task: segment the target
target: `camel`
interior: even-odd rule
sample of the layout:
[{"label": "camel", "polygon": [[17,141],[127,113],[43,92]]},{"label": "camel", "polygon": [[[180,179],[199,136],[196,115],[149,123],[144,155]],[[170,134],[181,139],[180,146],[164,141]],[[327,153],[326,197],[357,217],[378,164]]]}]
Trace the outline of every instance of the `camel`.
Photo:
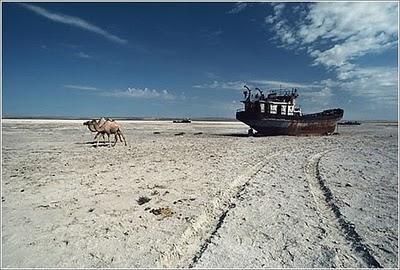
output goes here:
[{"label": "camel", "polygon": [[94,128],[97,132],[107,134],[108,138],[109,146],[111,146],[110,135],[114,133],[115,138],[115,142],[114,142],[113,146],[115,146],[119,138],[121,142],[124,141],[125,146],[127,145],[126,140],[121,130],[121,126],[114,121],[112,120],[106,120],[103,125],[100,126],[98,122],[94,120],[89,121],[89,122]]},{"label": "camel", "polygon": [[[97,120],[93,119],[89,121],[84,122],[83,125],[87,125],[88,129],[92,132],[96,132],[96,134],[93,140],[96,140],[97,136],[101,134],[103,138],[103,141],[105,141],[104,133],[98,132],[95,129],[92,123],[92,121],[96,121],[99,125],[100,126],[102,126],[106,121],[106,120],[103,116],[101,119]],[[107,119],[109,119],[108,117]]]}]

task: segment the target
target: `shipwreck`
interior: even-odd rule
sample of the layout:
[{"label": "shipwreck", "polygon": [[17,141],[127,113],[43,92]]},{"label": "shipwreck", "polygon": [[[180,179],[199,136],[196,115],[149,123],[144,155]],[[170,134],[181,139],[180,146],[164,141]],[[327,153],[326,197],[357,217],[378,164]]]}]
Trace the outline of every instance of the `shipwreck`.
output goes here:
[{"label": "shipwreck", "polygon": [[246,90],[244,93],[244,100],[240,101],[244,103],[244,109],[241,109],[236,112],[236,119],[244,123],[250,127],[248,134],[253,136],[255,130],[260,135],[292,135],[296,136],[305,135],[329,135],[334,133],[337,123],[343,118],[344,110],[339,108],[325,110],[321,112],[309,114],[302,114],[301,109],[296,106],[296,99],[298,96],[297,89],[287,90],[274,90],[266,95],[258,88],[253,91],[245,85]]},{"label": "shipwreck", "polygon": [[185,119],[173,120],[173,123],[191,123],[191,119],[187,118],[183,118]]}]

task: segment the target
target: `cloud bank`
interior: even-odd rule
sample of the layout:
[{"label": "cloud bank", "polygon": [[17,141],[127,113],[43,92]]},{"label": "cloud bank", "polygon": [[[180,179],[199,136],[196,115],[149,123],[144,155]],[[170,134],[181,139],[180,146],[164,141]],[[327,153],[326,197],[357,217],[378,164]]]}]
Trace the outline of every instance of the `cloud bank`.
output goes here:
[{"label": "cloud bank", "polygon": [[167,90],[161,90],[145,88],[129,88],[126,90],[109,90],[92,86],[84,85],[74,85],[71,84],[67,85],[63,85],[64,88],[72,89],[77,91],[81,91],[93,94],[98,96],[120,98],[126,98],[147,99],[170,100],[170,101],[175,100],[184,100],[186,99],[183,93],[180,95],[176,95]]},{"label": "cloud bank", "polygon": [[174,100],[178,99],[179,98],[183,98],[172,94],[167,90],[162,90],[150,89],[146,87],[147,88],[128,88],[127,90],[123,91],[119,91],[103,92],[102,95],[105,96],[115,97],[122,98],[132,98],[153,99]]},{"label": "cloud bank", "polygon": [[[398,4],[391,2],[371,2],[367,3],[355,2],[346,2],[324,3],[317,3],[296,5],[290,4],[273,4],[273,14],[266,17],[265,21],[274,35],[273,40],[286,49],[306,52],[313,60],[313,65],[322,66],[335,72],[336,78],[325,86],[349,91],[355,95],[364,96],[388,103],[397,103],[397,68],[390,66],[366,66],[357,62],[361,57],[379,53],[395,48],[398,44]],[[295,19],[288,22],[288,17]]]}]

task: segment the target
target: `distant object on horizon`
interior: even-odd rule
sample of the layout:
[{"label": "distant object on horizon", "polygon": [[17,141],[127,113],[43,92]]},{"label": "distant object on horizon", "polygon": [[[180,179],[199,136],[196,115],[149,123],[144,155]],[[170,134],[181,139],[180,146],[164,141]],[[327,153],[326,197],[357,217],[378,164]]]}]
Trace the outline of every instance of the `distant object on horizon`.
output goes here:
[{"label": "distant object on horizon", "polygon": [[191,120],[189,118],[185,118],[183,119],[177,120],[173,120],[173,123],[191,123]]},{"label": "distant object on horizon", "polygon": [[292,135],[296,136],[303,135],[330,135],[334,133],[337,122],[343,118],[344,110],[339,108],[326,110],[322,112],[303,115],[300,108],[296,107],[295,100],[298,96],[297,89],[287,90],[273,90],[266,96],[259,88],[255,88],[254,94],[249,87],[245,86],[244,97],[244,110],[241,109],[236,112],[236,119],[250,126],[249,135],[253,135],[253,129],[257,131],[257,134],[264,135]]},{"label": "distant object on horizon", "polygon": [[361,123],[357,121],[346,121],[342,122],[339,122],[338,125],[361,125]]}]

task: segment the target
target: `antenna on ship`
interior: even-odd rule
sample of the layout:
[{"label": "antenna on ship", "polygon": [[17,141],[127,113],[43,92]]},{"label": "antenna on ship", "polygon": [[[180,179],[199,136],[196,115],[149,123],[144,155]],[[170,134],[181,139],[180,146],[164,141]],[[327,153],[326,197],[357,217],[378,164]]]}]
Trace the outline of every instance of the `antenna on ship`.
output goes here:
[{"label": "antenna on ship", "polygon": [[[245,88],[248,90],[249,94],[248,95],[248,99],[250,99],[251,93],[251,89],[249,89],[245,84],[244,87]],[[246,96],[247,94],[244,90],[245,100],[247,97]]]},{"label": "antenna on ship", "polygon": [[260,98],[263,99],[265,98],[263,91],[257,87],[254,89],[257,90],[260,92]]}]

